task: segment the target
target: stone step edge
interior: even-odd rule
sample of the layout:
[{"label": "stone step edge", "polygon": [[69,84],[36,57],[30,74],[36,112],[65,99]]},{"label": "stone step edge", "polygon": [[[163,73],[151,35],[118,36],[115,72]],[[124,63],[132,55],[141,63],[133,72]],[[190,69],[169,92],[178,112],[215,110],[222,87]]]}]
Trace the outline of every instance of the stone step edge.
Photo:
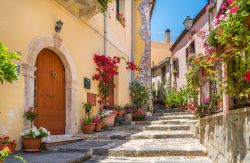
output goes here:
[{"label": "stone step edge", "polygon": [[207,154],[208,154],[206,149],[196,150],[192,150],[188,151],[184,150],[173,150],[169,149],[159,150],[152,151],[154,150],[135,150],[117,149],[109,149],[108,152],[108,156],[119,157],[156,157],[173,156],[207,156]]},{"label": "stone step edge", "polygon": [[134,135],[122,136],[118,135],[108,136],[103,135],[105,136],[87,137],[82,138],[85,140],[136,140],[153,139],[159,139],[176,138],[194,138],[194,134],[190,133],[179,133],[175,134],[171,133],[172,134],[163,134],[147,135]]},{"label": "stone step edge", "polygon": [[[92,155],[92,156],[89,161],[94,161],[97,162],[97,161],[100,163],[104,162],[105,163],[127,163],[128,161],[131,162],[139,162],[141,163],[147,160],[146,162],[148,162],[152,163],[156,161],[163,162],[171,162],[173,163],[173,161],[201,161],[205,163],[212,163],[212,162],[208,157],[202,156],[181,156],[163,157],[134,157],[130,158],[126,157],[119,157],[107,156],[109,157],[97,155]],[[87,163],[88,163],[88,161],[86,162]]]},{"label": "stone step edge", "polygon": [[51,147],[55,147],[56,146],[69,144],[74,143],[80,141],[84,140],[82,139],[84,138],[76,137],[71,137],[73,138],[61,139],[62,140],[58,139],[46,141],[42,141],[41,145],[41,149],[43,150],[47,150]]}]

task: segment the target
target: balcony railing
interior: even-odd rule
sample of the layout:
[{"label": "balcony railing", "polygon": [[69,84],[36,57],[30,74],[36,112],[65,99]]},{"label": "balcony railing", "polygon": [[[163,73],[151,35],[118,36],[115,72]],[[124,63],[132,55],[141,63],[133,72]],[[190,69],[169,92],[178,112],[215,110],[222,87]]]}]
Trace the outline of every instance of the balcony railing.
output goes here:
[{"label": "balcony railing", "polygon": [[74,15],[80,18],[86,18],[86,19],[90,18],[95,15],[99,13],[102,6],[100,4],[97,0],[54,0],[56,1],[63,6]]}]

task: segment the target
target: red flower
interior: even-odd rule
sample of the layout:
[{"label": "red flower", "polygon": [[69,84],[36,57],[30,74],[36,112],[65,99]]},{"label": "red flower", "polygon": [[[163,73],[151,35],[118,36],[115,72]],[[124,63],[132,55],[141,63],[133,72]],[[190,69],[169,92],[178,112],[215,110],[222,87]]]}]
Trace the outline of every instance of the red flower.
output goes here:
[{"label": "red flower", "polygon": [[250,81],[250,71],[247,71],[245,75],[245,79],[248,81]]},{"label": "red flower", "polygon": [[231,4],[235,1],[233,0],[227,0],[228,5],[229,4]]},{"label": "red flower", "polygon": [[230,13],[234,14],[235,13],[239,10],[239,7],[238,6],[234,6],[230,9]]}]

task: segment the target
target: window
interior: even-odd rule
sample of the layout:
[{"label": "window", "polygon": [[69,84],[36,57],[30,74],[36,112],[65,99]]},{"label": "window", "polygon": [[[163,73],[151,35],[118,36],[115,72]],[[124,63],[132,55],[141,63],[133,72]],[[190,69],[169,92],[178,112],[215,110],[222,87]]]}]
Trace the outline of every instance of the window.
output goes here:
[{"label": "window", "polygon": [[166,67],[165,66],[161,68],[161,73],[162,81],[165,81],[166,79]]},{"label": "window", "polygon": [[193,41],[186,49],[186,63],[188,63],[189,58],[194,55],[196,50],[195,47],[195,42]]},{"label": "window", "polygon": [[175,58],[173,61],[173,72],[174,76],[177,76],[178,78],[179,72],[179,63],[178,58]]}]

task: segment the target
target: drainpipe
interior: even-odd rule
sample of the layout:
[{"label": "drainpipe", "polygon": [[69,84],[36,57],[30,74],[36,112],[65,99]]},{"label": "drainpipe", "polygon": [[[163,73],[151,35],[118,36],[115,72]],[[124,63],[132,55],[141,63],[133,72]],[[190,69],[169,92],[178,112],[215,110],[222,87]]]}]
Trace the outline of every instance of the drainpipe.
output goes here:
[{"label": "drainpipe", "polygon": [[107,16],[107,12],[104,12],[104,55],[107,56],[107,40],[106,42],[107,36],[107,32],[108,34],[107,27],[107,22],[108,24],[107,20],[108,22]]},{"label": "drainpipe", "polygon": [[[134,0],[132,0],[131,3],[131,10],[132,8],[131,13],[131,61],[134,62]],[[131,71],[131,83],[134,79],[134,71]]]}]

